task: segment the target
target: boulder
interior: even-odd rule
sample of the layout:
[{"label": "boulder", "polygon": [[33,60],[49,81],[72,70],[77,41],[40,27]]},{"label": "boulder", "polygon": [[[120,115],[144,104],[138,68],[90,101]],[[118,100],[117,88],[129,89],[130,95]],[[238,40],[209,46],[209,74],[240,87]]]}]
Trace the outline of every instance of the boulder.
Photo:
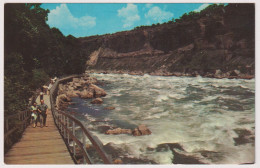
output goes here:
[{"label": "boulder", "polygon": [[82,87],[88,84],[86,80],[82,79],[79,81],[80,86]]},{"label": "boulder", "polygon": [[98,97],[102,97],[106,96],[106,92],[104,91],[105,90],[93,84],[92,83],[89,87],[89,88],[94,90],[94,96],[98,98]]},{"label": "boulder", "polygon": [[73,87],[69,85],[68,88],[69,91],[71,91],[75,89]]},{"label": "boulder", "polygon": [[65,94],[69,97],[78,97],[80,93],[80,91],[74,90],[70,90]]},{"label": "boulder", "polygon": [[230,75],[232,76],[236,76],[240,75],[240,71],[239,70],[235,70],[231,72]]},{"label": "boulder", "polygon": [[238,70],[234,70],[234,72],[236,75],[240,75],[241,72]]},{"label": "boulder", "polygon": [[119,158],[117,159],[116,159],[112,162],[115,164],[123,164],[123,161]]},{"label": "boulder", "polygon": [[57,96],[56,101],[56,105],[58,109],[62,110],[66,108],[71,100],[71,99],[64,94],[60,94],[62,95]]},{"label": "boulder", "polygon": [[222,71],[219,69],[217,69],[215,73],[215,76],[221,76],[222,75]]},{"label": "boulder", "polygon": [[78,78],[73,78],[72,82],[74,83],[78,83],[80,79]]},{"label": "boulder", "polygon": [[116,108],[111,106],[110,107],[106,107],[103,109],[110,110],[114,110]]},{"label": "boulder", "polygon": [[143,125],[139,125],[138,128],[135,128],[132,133],[134,136],[149,135],[152,133],[146,126],[142,124]]},{"label": "boulder", "polygon": [[142,124],[143,125],[139,125],[138,127],[139,131],[143,134],[141,135],[150,135],[151,133],[151,132],[146,126]]},{"label": "boulder", "polygon": [[94,90],[89,89],[87,90],[85,89],[79,93],[80,97],[84,99],[87,99],[95,97],[94,96]]},{"label": "boulder", "polygon": [[132,131],[132,135],[137,136],[141,136],[142,135],[140,131],[139,132],[138,128],[136,128]]},{"label": "boulder", "polygon": [[97,78],[93,77],[92,77],[83,78],[86,80],[86,84],[97,84],[98,81]]},{"label": "boulder", "polygon": [[103,102],[104,101],[100,98],[97,98],[93,100],[90,102],[93,104],[102,104]]},{"label": "boulder", "polygon": [[59,84],[58,89],[58,94],[60,94],[64,93],[66,89],[64,85],[63,84]]},{"label": "boulder", "polygon": [[81,88],[82,87],[81,83],[74,83],[74,85],[73,85],[75,89]]},{"label": "boulder", "polygon": [[115,128],[117,129],[108,130],[107,129],[106,134],[131,134],[132,132],[132,130],[131,129],[127,129]]},{"label": "boulder", "polygon": [[71,98],[64,94],[62,94],[58,96],[58,100],[59,99],[66,102],[71,102],[72,101]]}]

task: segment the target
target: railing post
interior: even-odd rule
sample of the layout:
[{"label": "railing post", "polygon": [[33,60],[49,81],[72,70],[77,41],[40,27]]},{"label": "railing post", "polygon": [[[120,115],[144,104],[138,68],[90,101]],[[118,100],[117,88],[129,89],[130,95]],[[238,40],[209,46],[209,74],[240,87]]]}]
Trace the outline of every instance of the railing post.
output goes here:
[{"label": "railing post", "polygon": [[64,137],[63,130],[63,125],[62,127],[63,121],[63,115],[61,113],[61,135],[62,133]]},{"label": "railing post", "polygon": [[[82,136],[83,138],[82,143],[85,154],[86,152],[86,139],[83,129],[82,131]],[[83,157],[83,163],[86,164],[86,162],[87,162],[85,157]]]},{"label": "railing post", "polygon": [[64,129],[63,127],[64,131],[64,138],[66,138],[66,131],[65,126],[67,129],[66,122],[66,116],[64,116],[64,120],[63,125],[64,123]]},{"label": "railing post", "polygon": [[[70,121],[69,123],[69,117],[67,117],[67,127],[69,131],[69,125]],[[68,146],[70,141],[69,133],[67,134],[68,142]]]},{"label": "railing post", "polygon": [[59,114],[59,128],[61,132],[61,114]]},{"label": "railing post", "polygon": [[[75,136],[75,123],[76,122],[72,121],[73,124],[72,125],[73,136]],[[73,153],[75,157],[76,152],[75,149],[76,151],[75,147],[75,143],[73,139]]]}]

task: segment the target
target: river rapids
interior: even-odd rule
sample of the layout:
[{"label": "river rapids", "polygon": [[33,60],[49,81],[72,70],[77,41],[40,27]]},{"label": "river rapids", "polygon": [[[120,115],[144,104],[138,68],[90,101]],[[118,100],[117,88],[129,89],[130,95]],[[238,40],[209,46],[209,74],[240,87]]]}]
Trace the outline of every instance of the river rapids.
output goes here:
[{"label": "river rapids", "polygon": [[[231,79],[220,79],[196,77],[168,77],[144,75],[145,76],[138,76],[123,74],[94,74],[90,75],[95,77],[104,84],[100,86],[107,92],[107,96],[103,98],[104,102],[102,105],[92,105],[89,100],[77,98],[73,98],[74,104],[69,106],[68,111],[73,111],[82,115],[78,118],[83,121],[88,129],[101,140],[104,145],[107,152],[115,158],[121,158],[125,164],[191,164],[201,163],[210,164],[235,164],[254,163],[255,159],[255,80]],[[151,130],[152,134],[143,136],[134,136],[126,134],[114,135],[106,135],[105,130],[118,127],[129,129],[135,129],[139,124],[144,124]],[[113,106],[116,110],[103,110],[108,106]]]}]

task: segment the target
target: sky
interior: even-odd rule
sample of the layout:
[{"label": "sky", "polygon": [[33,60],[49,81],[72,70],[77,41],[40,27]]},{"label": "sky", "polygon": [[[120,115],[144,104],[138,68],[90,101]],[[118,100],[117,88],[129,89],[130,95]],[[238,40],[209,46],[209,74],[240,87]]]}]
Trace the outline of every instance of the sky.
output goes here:
[{"label": "sky", "polygon": [[138,26],[144,25],[148,25],[160,23],[167,22],[173,18],[178,18],[185,13],[189,13],[191,11],[199,11],[205,8],[210,4],[206,3],[155,3],[151,4],[143,3],[133,3],[135,4],[127,3],[67,3],[63,4],[57,3],[45,3],[40,6],[45,9],[49,9],[48,19],[47,23],[51,27],[56,27],[66,36],[71,34],[76,37],[82,37],[96,35],[100,35],[109,33],[113,33],[121,31],[130,30]]}]

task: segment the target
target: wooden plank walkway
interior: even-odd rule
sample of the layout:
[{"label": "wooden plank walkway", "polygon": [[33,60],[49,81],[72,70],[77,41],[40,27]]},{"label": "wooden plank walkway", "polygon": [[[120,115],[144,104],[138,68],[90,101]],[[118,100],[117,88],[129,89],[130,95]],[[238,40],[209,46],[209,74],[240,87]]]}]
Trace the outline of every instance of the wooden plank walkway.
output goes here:
[{"label": "wooden plank walkway", "polygon": [[[44,128],[39,127],[33,128],[32,125],[28,126],[24,132],[22,137],[19,142],[13,145],[11,149],[7,153],[4,157],[4,162],[7,164],[74,164],[74,163],[62,138],[57,128],[54,123],[52,114],[50,110],[48,111],[46,123],[49,127],[42,127]],[[48,95],[44,95],[44,100],[50,109],[50,99]],[[40,103],[39,96],[36,101],[38,105]]]}]

